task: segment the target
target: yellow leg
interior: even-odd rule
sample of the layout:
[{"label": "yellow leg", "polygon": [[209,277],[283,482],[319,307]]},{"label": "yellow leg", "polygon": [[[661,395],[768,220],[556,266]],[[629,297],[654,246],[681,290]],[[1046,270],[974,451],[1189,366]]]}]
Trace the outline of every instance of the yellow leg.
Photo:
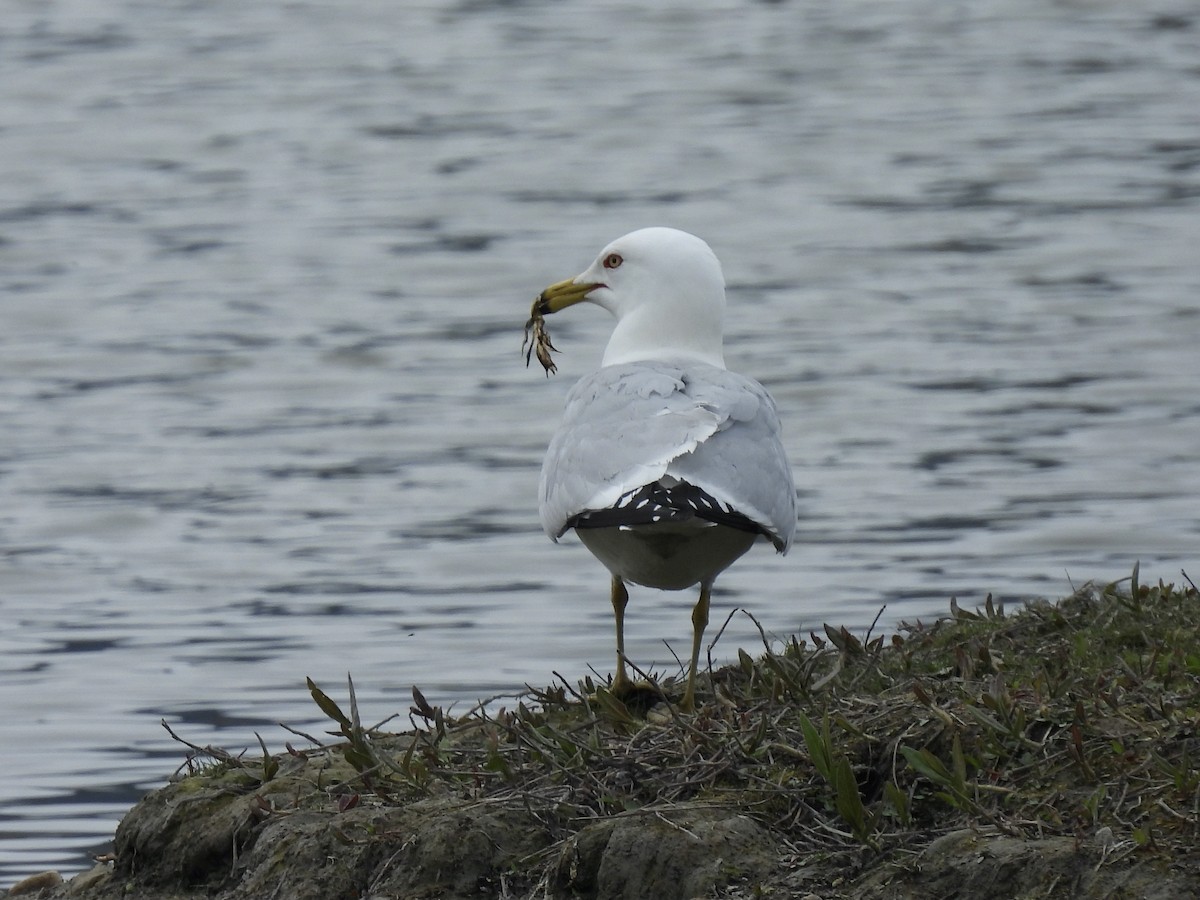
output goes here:
[{"label": "yellow leg", "polygon": [[685,710],[690,711],[695,708],[695,681],[703,635],[708,623],[711,592],[711,583],[702,583],[699,599],[692,612],[693,638],[691,661],[685,694],[680,706]]},{"label": "yellow leg", "polygon": [[617,670],[613,680],[612,691],[617,694],[628,689],[630,685],[630,681],[626,673],[623,630],[624,626],[624,612],[629,599],[627,590],[622,580],[614,575],[612,579],[611,598],[614,614],[616,630],[617,662]]}]

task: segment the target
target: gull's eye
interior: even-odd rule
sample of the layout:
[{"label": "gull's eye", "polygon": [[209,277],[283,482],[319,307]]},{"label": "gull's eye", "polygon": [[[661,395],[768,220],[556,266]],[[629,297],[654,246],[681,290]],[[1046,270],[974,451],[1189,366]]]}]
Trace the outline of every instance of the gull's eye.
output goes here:
[{"label": "gull's eye", "polygon": [[611,253],[604,258],[603,262],[603,266],[608,269],[617,269],[623,262],[622,256],[616,253]]}]

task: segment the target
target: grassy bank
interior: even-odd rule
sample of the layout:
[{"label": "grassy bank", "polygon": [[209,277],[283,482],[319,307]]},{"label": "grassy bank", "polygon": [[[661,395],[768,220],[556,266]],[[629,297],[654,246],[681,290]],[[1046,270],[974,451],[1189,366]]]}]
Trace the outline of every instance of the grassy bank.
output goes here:
[{"label": "grassy bank", "polygon": [[361,724],[350,692],[309,686],[339,739],[299,736],[285,752],[234,756],[218,749],[193,747],[182,776],[135,807],[117,831],[115,862],[74,896],[150,898],[521,897],[878,897],[1171,897],[1200,895],[1200,598],[1194,585],[1140,584],[1136,574],[1120,584],[1086,587],[1068,599],[1006,611],[991,603],[926,624],[904,624],[895,635],[864,638],[834,627],[766,647],[706,679],[697,714],[680,715],[669,702],[679,685],[651,685],[621,700],[591,681],[533,691],[507,706],[451,719],[414,693],[410,731],[397,735]]}]

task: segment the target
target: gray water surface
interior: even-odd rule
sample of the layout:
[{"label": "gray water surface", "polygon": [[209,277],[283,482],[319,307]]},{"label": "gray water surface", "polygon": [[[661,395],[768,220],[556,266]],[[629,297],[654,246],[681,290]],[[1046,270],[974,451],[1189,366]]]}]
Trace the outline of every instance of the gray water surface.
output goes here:
[{"label": "gray water surface", "polygon": [[[722,258],[729,283],[728,364],[766,383],[779,404],[801,499],[798,544],[786,559],[758,549],[721,578],[715,622],[741,606],[775,635],[835,622],[863,632],[885,604],[880,626],[997,598],[1060,597],[1087,579],[1180,578],[1200,546],[1200,11],[1187,0],[719,2],[662,5],[535,1],[428,4],[13,0],[0,23],[0,722],[0,884],[41,868],[82,869],[138,794],[160,783],[184,758],[158,720],[197,744],[280,749],[291,727],[322,730],[305,675],[341,698],[349,671],[368,721],[408,710],[411,686],[459,712],[484,698],[612,667],[607,576],[575,540],[553,547],[538,528],[535,493],[540,458],[570,383],[598,363],[610,323],[591,307],[551,319],[561,373],[548,380],[517,355],[530,300],[545,284],[578,273],[608,240],[642,225],[668,224],[701,234]],[[691,595],[641,591],[630,604],[628,653],[666,673],[689,640]],[[711,654],[717,664],[761,645],[753,620],[736,614]]]}]

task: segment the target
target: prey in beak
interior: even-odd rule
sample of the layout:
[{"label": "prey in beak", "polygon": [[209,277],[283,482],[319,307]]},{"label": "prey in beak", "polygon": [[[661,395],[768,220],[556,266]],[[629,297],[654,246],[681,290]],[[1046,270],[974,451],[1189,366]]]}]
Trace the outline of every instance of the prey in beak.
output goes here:
[{"label": "prey in beak", "polygon": [[548,376],[558,370],[550,355],[551,351],[558,352],[551,342],[550,337],[543,318],[585,300],[590,292],[601,285],[594,283],[577,283],[573,278],[548,286],[534,301],[531,310],[531,315],[525,325],[522,347],[528,367],[534,354]]}]

